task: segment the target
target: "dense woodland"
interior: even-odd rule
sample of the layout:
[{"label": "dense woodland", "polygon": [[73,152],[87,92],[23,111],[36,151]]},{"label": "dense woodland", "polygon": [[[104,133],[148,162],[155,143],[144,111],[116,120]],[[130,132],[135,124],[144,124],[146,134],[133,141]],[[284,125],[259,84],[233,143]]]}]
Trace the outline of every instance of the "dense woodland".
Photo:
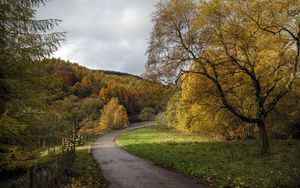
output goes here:
[{"label": "dense woodland", "polygon": [[79,134],[97,134],[127,126],[130,121],[140,121],[148,119],[163,110],[170,92],[170,88],[157,83],[145,80],[138,76],[117,72],[110,71],[90,70],[77,64],[54,58],[50,59],[50,55],[54,52],[65,39],[65,32],[54,32],[53,29],[58,26],[61,20],[54,19],[36,20],[35,16],[37,7],[47,2],[43,0],[31,0],[29,1],[1,1],[0,50],[1,54],[0,75],[0,172],[10,171],[28,166],[26,161],[33,161],[41,157],[41,151],[50,146],[60,145],[63,137]]},{"label": "dense woodland", "polygon": [[[20,64],[5,71],[5,83],[17,97],[6,101],[4,108],[2,108],[0,142],[1,140],[1,147],[7,148],[2,150],[7,152],[1,154],[11,160],[12,154],[17,160],[21,158],[34,157],[43,146],[56,145],[60,143],[62,137],[71,135],[74,129],[82,134],[99,133],[112,129],[117,129],[128,124],[128,117],[130,121],[140,121],[163,110],[166,103],[169,90],[166,86],[148,81],[136,76],[120,73],[91,70],[76,64],[57,59],[48,59],[42,61]],[[12,165],[13,161],[2,161],[3,164]],[[151,113],[144,113],[142,112],[150,108]],[[112,118],[120,116],[121,120],[113,119]],[[114,106],[109,108],[107,105]]]}]

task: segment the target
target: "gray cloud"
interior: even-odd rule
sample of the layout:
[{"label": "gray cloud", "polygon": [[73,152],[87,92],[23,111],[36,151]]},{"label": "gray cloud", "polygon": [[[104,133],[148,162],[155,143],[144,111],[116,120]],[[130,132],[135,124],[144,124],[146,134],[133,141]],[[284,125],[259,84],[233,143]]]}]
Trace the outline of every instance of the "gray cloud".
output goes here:
[{"label": "gray cloud", "polygon": [[157,0],[52,0],[47,3],[46,6],[40,7],[37,12],[37,18],[55,18],[63,20],[58,30],[67,32],[67,40],[57,52],[52,56],[59,57],[72,61],[93,69],[100,69],[120,71],[135,74],[139,74],[143,73],[146,60],[145,52],[147,47],[147,40],[151,31],[152,26],[151,19],[151,15]]}]

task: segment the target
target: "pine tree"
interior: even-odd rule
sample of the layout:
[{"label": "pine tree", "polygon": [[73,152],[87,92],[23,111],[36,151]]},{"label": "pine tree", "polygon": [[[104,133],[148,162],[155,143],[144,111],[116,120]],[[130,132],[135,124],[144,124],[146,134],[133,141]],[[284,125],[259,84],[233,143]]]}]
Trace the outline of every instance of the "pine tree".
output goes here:
[{"label": "pine tree", "polygon": [[[37,131],[37,126],[40,126],[41,119],[46,117],[46,112],[50,117],[51,110],[44,101],[49,93],[42,92],[46,90],[45,83],[49,83],[53,76],[51,76],[45,72],[39,70],[38,61],[50,56],[53,52],[57,50],[60,44],[64,39],[66,33],[56,32],[50,32],[59,24],[60,20],[52,19],[39,20],[35,19],[36,11],[37,7],[45,4],[46,0],[1,0],[0,5],[0,132],[4,134],[0,134],[0,157],[4,156],[2,164],[10,164],[13,156],[11,153],[20,148],[15,148],[16,145],[26,146],[25,141],[29,146],[28,142],[32,141],[32,135],[27,133],[33,130]],[[1,165],[0,171],[13,169],[13,165]]]},{"label": "pine tree", "polygon": [[53,52],[57,50],[60,44],[64,39],[66,33],[58,32],[49,32],[59,25],[60,20],[55,19],[35,20],[36,11],[35,8],[45,4],[45,0],[29,0],[25,1],[19,0],[3,0],[0,4],[0,63],[0,92],[1,106],[0,113],[2,114],[4,111],[3,107],[6,101],[12,98],[16,98],[18,97],[9,83],[11,80],[10,75],[19,74],[20,67],[16,68],[16,63],[26,62],[26,63],[45,58],[50,56]]}]

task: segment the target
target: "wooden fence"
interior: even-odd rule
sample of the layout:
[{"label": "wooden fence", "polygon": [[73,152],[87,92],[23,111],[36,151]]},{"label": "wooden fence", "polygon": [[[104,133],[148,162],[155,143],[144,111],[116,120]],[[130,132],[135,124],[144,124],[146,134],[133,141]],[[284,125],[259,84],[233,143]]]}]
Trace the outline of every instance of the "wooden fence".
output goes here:
[{"label": "wooden fence", "polygon": [[45,188],[56,187],[60,187],[62,181],[58,178],[62,175],[69,165],[74,161],[75,157],[75,152],[71,150],[70,151],[63,153],[62,153],[51,160],[47,162],[42,164],[36,165],[27,169],[25,174],[13,180],[11,180],[2,184],[1,187],[14,188],[37,188],[41,187]]},{"label": "wooden fence", "polygon": [[63,153],[67,151],[74,150],[76,146],[85,144],[87,142],[93,138],[94,138],[98,135],[96,134],[89,134],[87,135],[79,135],[63,137],[61,140],[61,146],[50,146],[46,147],[46,155],[56,155],[60,153],[61,152]]},{"label": "wooden fence", "polygon": [[78,145],[84,144],[96,135],[89,135],[81,136],[76,136],[62,138],[61,152],[56,151],[55,147],[50,147],[47,149],[48,155],[52,155],[52,159],[45,163],[41,164],[28,168],[25,174],[19,177],[14,179],[7,182],[1,182],[0,187],[11,188],[37,188],[41,187],[45,188],[56,187],[61,187],[62,184],[60,176],[64,175],[65,171],[73,162],[75,158],[75,146]]}]

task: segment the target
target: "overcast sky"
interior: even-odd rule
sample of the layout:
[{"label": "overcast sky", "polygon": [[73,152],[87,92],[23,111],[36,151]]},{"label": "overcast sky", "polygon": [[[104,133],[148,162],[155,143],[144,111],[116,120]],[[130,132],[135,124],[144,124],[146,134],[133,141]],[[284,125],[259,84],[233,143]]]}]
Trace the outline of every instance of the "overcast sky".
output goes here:
[{"label": "overcast sky", "polygon": [[53,56],[67,60],[68,59],[72,62],[76,62],[89,68],[94,69],[114,70],[139,75],[144,72],[144,68],[146,61],[145,53],[152,28],[151,18],[151,14],[154,10],[154,6],[157,0],[50,0],[46,5],[39,8],[37,14],[37,18],[55,18],[63,20],[58,29],[58,30],[67,32],[67,40],[57,52]]}]

